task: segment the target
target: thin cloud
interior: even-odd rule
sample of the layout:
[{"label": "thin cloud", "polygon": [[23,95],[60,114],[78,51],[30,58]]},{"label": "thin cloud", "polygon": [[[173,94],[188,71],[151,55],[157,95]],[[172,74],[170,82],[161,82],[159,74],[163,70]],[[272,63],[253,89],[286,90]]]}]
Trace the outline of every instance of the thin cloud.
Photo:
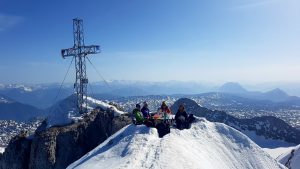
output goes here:
[{"label": "thin cloud", "polygon": [[20,23],[24,20],[24,18],[20,16],[15,16],[0,14],[0,31],[4,31],[14,27]]},{"label": "thin cloud", "polygon": [[280,0],[260,0],[258,1],[247,1],[249,2],[242,1],[238,1],[241,2],[245,2],[245,3],[237,5],[228,9],[233,10],[248,9],[264,6],[278,2]]}]

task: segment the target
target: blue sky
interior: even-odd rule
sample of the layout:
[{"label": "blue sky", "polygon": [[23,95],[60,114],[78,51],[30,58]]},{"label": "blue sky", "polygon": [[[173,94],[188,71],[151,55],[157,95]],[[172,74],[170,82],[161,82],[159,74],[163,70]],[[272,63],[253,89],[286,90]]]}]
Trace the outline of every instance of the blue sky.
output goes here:
[{"label": "blue sky", "polygon": [[[222,83],[228,81],[236,81],[244,83],[281,82],[299,82],[300,64],[300,0],[187,0],[96,0],[92,1],[66,0],[54,0],[50,1],[34,0],[0,0],[0,83],[36,83],[61,82],[71,59],[62,59],[59,52],[63,48],[68,48],[73,45],[72,24],[72,19],[78,17],[84,19],[85,39],[86,45],[93,44],[100,44],[103,53],[89,56],[91,60],[106,79],[160,81],[176,80],[185,81],[201,81],[217,83]],[[95,71],[87,63],[90,82],[101,80]],[[73,83],[74,74],[71,73],[66,80]],[[71,71],[74,71],[73,65]]]}]

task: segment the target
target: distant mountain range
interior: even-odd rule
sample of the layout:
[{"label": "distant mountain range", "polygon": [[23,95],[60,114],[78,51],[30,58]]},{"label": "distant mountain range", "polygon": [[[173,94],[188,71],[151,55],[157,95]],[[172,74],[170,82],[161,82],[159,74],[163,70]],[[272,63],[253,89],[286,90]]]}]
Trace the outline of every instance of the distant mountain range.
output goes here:
[{"label": "distant mountain range", "polygon": [[36,118],[42,115],[42,110],[35,108],[34,106],[28,105],[18,102],[3,95],[0,95],[0,120],[14,120],[19,122],[22,121],[28,121]]},{"label": "distant mountain range", "polygon": [[[167,82],[145,82],[123,81],[111,81],[107,83],[93,83],[89,94],[93,97],[104,100],[115,100],[123,97],[142,96],[157,95],[170,96],[177,98],[190,96],[191,97],[205,98],[203,102],[210,100],[229,104],[214,104],[221,106],[217,109],[221,109],[223,105],[228,105],[241,108],[241,106],[248,107],[261,108],[270,110],[279,109],[283,107],[289,108],[293,108],[293,106],[300,106],[300,97],[290,96],[280,89],[275,89],[267,92],[249,91],[244,88],[239,84],[233,82],[227,83],[218,88],[210,89],[204,85],[198,83],[173,81]],[[13,101],[13,103],[7,104],[2,104],[0,108],[0,113],[4,119],[12,118],[12,120],[29,119],[35,115],[39,115],[42,109],[47,114],[52,106],[62,100],[63,100],[74,93],[72,85],[70,84],[63,86],[59,92],[60,85],[58,84],[30,85],[32,86],[22,85],[0,85],[0,93],[3,97],[8,98]],[[24,113],[18,118],[16,113],[11,113],[9,112],[27,112],[26,117]],[[221,97],[218,99],[210,99],[210,97]],[[210,90],[217,92],[202,93]],[[203,104],[208,107],[211,108],[209,104]],[[3,115],[9,113],[9,115]]]},{"label": "distant mountain range", "polygon": [[285,101],[279,102],[275,102],[270,100],[264,99],[256,99],[244,97],[236,94],[227,93],[211,92],[209,93],[205,93],[193,95],[184,95],[180,97],[184,97],[195,98],[204,106],[213,109],[219,109],[217,110],[224,109],[232,108],[241,109],[250,109],[258,111],[261,110],[277,111],[283,108],[288,109],[292,109],[296,108],[300,106],[300,98],[296,97],[290,97]]},{"label": "distant mountain range", "polygon": [[[184,82],[173,81],[167,82],[146,82],[124,81],[110,81],[106,83],[102,82],[95,83],[91,83],[88,90],[90,96],[97,95],[105,96],[110,98],[113,97],[145,96],[148,95],[167,95],[181,93],[188,94],[192,94],[201,93],[209,90],[209,88],[204,85],[196,83]],[[22,103],[27,104],[43,109],[48,108],[58,101],[66,98],[74,93],[73,84],[67,84],[63,86],[60,92],[59,91],[60,84],[54,84],[32,85],[6,85],[0,84],[0,93]],[[58,94],[59,93],[56,101],[55,99]]]},{"label": "distant mountain range", "polygon": [[[184,95],[214,92],[226,93],[246,98],[258,100],[267,100],[275,102],[281,102],[292,101],[296,102],[300,101],[299,97],[292,97],[282,90],[278,88],[276,88],[267,92],[253,91],[248,91],[238,83],[232,82],[226,83],[220,87],[216,87],[205,84],[190,82],[171,81],[167,82],[147,82],[125,81],[110,81],[106,83],[100,82],[96,83],[92,83],[89,89],[89,96],[97,95],[104,98],[123,97],[137,96],[158,95],[170,95],[179,94]],[[27,85],[0,85],[0,93],[19,102],[31,105],[41,109],[47,108],[51,106],[56,102],[65,98],[73,94],[74,92],[72,84],[65,84],[59,93],[60,84]],[[56,96],[58,100],[55,100]]]},{"label": "distant mountain range", "polygon": [[[31,105],[41,109],[44,109],[53,105],[54,100],[58,94],[59,88],[60,86],[57,84],[51,84],[43,86],[38,85],[34,86],[15,85],[11,85],[3,86],[0,89],[0,94],[4,95],[17,101],[22,103]],[[60,92],[59,99],[63,99],[67,97],[73,93],[73,89],[72,88],[68,86],[64,86],[61,90]]]},{"label": "distant mountain range", "polygon": [[218,92],[234,94],[235,95],[251,99],[262,100],[269,100],[275,102],[283,102],[295,99],[299,99],[298,97],[294,97],[290,96],[285,92],[282,90],[278,88],[271,90],[267,92],[251,91],[249,91],[242,87],[240,84],[232,82],[228,82],[230,83],[226,83],[219,88]]}]

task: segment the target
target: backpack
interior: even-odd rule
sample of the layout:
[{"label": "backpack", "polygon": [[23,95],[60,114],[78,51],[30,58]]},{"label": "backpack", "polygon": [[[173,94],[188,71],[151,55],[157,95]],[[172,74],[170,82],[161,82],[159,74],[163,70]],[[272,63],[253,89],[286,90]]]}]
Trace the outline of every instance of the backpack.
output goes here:
[{"label": "backpack", "polygon": [[161,138],[167,134],[171,133],[170,132],[170,124],[163,122],[164,123],[160,123],[156,125],[157,130],[160,138]]},{"label": "backpack", "polygon": [[136,124],[142,124],[144,121],[143,115],[142,114],[139,110],[135,109],[133,112],[134,116],[136,120]]}]

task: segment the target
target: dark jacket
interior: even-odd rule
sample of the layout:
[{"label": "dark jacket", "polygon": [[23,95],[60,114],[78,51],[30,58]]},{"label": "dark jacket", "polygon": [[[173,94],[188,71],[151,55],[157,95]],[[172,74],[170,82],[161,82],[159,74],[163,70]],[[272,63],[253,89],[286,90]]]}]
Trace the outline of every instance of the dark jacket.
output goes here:
[{"label": "dark jacket", "polygon": [[181,116],[185,117],[185,120],[187,120],[188,116],[186,112],[186,111],[181,112],[178,110],[175,116],[175,120],[179,120],[177,119]]},{"label": "dark jacket", "polygon": [[141,110],[142,113],[144,118],[150,118],[150,112],[148,108],[147,107],[143,107]]}]

